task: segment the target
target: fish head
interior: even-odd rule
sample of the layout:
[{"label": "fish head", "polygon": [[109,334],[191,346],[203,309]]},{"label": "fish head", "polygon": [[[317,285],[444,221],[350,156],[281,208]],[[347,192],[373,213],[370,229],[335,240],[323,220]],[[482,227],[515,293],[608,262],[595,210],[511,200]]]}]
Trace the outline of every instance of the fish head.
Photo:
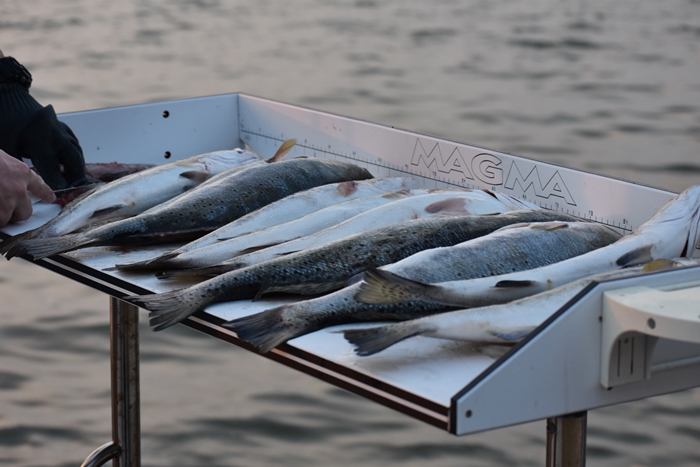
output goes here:
[{"label": "fish head", "polygon": [[686,243],[681,256],[693,256],[695,250],[700,244],[700,184],[687,189],[671,200],[663,207],[648,221],[638,229],[639,232],[659,228],[670,228],[669,234],[674,234],[679,236],[678,241]]},{"label": "fish head", "polygon": [[209,172],[218,173],[229,168],[235,167],[248,162],[256,161],[261,159],[258,155],[250,151],[238,148],[235,149],[211,152],[203,155],[201,161]]}]

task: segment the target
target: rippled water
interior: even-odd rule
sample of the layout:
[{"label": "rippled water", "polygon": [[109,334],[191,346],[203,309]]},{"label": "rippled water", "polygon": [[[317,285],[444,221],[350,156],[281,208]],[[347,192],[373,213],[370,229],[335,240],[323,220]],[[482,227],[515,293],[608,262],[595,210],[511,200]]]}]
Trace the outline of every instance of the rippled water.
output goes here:
[{"label": "rippled water", "polygon": [[[312,0],[223,2],[212,0],[170,1],[5,0],[0,5],[0,49],[27,65],[34,76],[33,95],[63,112],[239,91],[678,191],[700,181],[700,1],[651,2],[517,1],[384,1],[326,2]],[[458,438],[266,360],[179,326],[154,335],[142,322],[142,416],[144,465],[436,465],[544,465],[544,421]],[[110,439],[107,297],[19,260],[0,264],[0,466],[78,466],[91,450]],[[700,391],[693,390],[589,412],[588,464],[609,466],[700,465]]]}]

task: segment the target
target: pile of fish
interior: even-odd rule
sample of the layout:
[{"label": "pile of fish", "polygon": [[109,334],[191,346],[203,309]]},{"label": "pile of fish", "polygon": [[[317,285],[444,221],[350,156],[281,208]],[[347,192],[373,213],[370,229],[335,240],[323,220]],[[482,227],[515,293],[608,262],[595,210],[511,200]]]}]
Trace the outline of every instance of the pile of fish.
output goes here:
[{"label": "pile of fish", "polygon": [[117,264],[111,269],[140,274],[155,274],[162,280],[194,279],[196,283],[166,293],[126,296],[126,300],[150,310],[150,325],[160,331],[217,302],[259,298],[270,293],[296,296],[296,301],[223,324],[263,353],[288,340],[333,325],[372,321],[401,321],[379,327],[343,330],[359,355],[370,355],[414,335],[510,344],[522,338],[592,280],[642,273],[651,269],[696,265],[686,257],[698,240],[700,186],[686,190],[630,235],[624,237],[606,226],[548,210],[516,198],[486,190],[448,189],[421,190],[411,177],[374,178],[370,172],[356,165],[325,159],[299,157],[283,160],[295,144],[289,139],[270,160],[246,150],[219,151],[147,169],[100,186],[67,204],[59,215],[41,227],[0,243],[0,252],[9,259],[20,254],[35,259],[93,246],[145,245],[178,242],[170,251],[143,261]]}]

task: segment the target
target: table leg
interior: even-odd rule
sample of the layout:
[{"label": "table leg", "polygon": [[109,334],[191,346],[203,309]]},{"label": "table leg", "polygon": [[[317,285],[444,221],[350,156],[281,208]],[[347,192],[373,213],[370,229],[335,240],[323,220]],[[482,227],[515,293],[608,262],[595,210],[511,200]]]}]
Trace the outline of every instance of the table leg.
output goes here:
[{"label": "table leg", "polygon": [[585,467],[586,434],[587,422],[587,411],[576,413],[547,419],[547,444],[546,467]]},{"label": "table leg", "polygon": [[110,349],[112,416],[112,436],[113,440],[96,449],[86,458],[81,467],[99,467],[113,459],[113,467],[140,467],[140,411],[139,364],[138,307],[110,296]]},{"label": "table leg", "polygon": [[112,401],[112,429],[114,442],[121,447],[121,454],[114,460],[113,467],[140,467],[140,405],[138,307],[110,296],[110,318]]}]

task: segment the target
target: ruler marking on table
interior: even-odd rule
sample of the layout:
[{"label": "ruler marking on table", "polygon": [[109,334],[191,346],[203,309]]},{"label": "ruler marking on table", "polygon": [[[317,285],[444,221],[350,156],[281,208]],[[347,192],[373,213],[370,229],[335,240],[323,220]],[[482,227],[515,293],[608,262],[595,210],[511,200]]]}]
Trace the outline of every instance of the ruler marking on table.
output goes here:
[{"label": "ruler marking on table", "polygon": [[[314,146],[312,143],[301,143],[297,142],[296,146],[302,147],[310,150],[348,159],[401,173],[402,174],[425,178],[423,179],[442,183],[452,186],[471,189],[481,189],[481,187],[466,182],[462,184],[444,179],[436,179],[434,175],[430,174],[416,173],[398,167],[391,163],[381,163],[362,159],[361,157],[351,156],[335,151]],[[618,229],[624,234],[631,233],[633,229],[629,227],[622,227],[621,223],[615,224],[615,222],[604,219],[599,219],[591,215],[583,215],[579,212],[577,216],[583,219],[591,220],[597,223]],[[258,137],[270,139],[281,142],[285,140],[275,136],[262,133],[264,132],[248,130],[242,127],[240,132]],[[546,208],[548,202],[536,200],[534,204]],[[569,214],[568,207],[565,213]]]}]

